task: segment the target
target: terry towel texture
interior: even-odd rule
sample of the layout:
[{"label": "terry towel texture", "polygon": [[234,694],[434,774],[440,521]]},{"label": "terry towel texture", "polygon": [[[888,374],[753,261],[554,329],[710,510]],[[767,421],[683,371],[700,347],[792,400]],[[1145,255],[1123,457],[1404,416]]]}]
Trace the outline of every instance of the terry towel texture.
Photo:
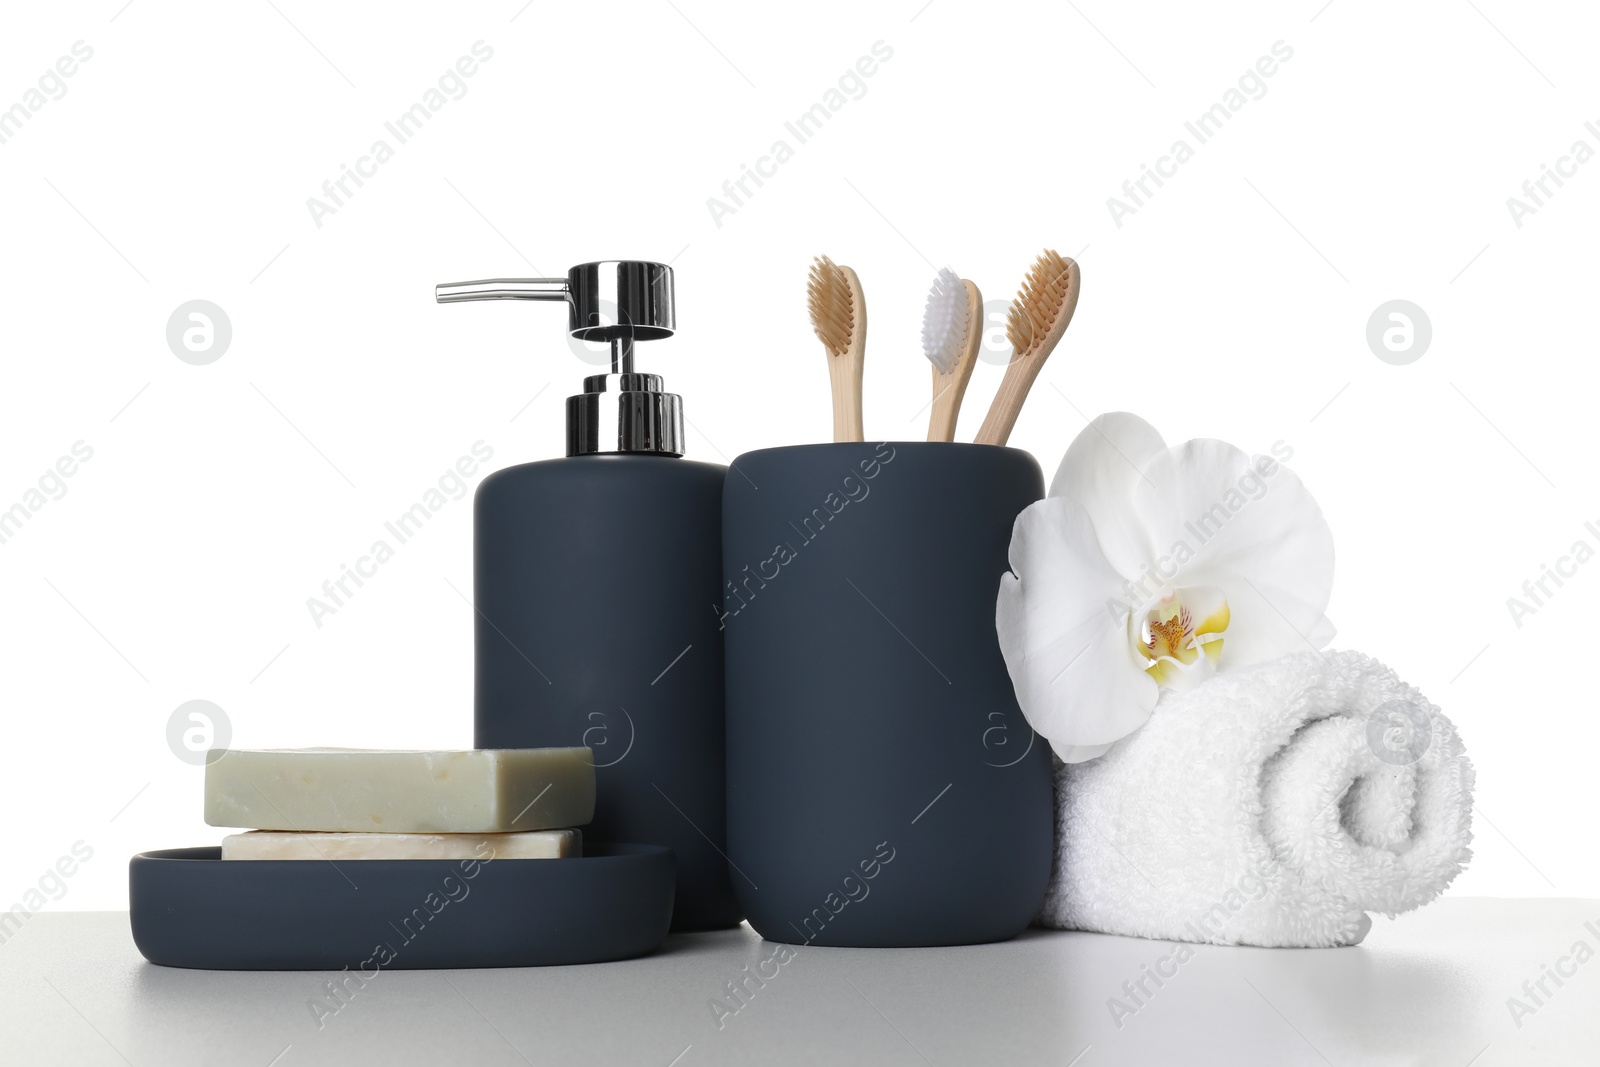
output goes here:
[{"label": "terry towel texture", "polygon": [[1038,921],[1047,926],[1192,942],[1308,947],[1356,944],[1371,926],[1366,911],[1397,915],[1436,898],[1470,858],[1472,767],[1450,720],[1386,666],[1358,652],[1297,653],[1248,670],[1217,675],[1190,692],[1165,694],[1145,726],[1096,760],[1057,768],[1057,838],[1054,876]]}]

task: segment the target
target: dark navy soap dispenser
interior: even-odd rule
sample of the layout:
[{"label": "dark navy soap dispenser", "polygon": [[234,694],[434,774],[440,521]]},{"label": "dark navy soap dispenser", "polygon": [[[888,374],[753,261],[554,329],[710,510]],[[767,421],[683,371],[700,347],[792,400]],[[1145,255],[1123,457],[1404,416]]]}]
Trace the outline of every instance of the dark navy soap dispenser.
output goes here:
[{"label": "dark navy soap dispenser", "polygon": [[634,342],[670,337],[675,331],[672,269],[656,262],[608,261],[575,266],[564,279],[500,279],[440,285],[438,302],[496,299],[565,301],[571,337],[611,344],[611,372],[585,378],[583,392],[567,400],[567,458],[527,463],[498,471],[482,481],[475,498],[476,746],[489,748],[589,745],[595,754],[598,804],[586,840],[667,844],[676,853],[675,931],[736,926],[742,919],[725,857],[724,670],[720,623],[722,466],[685,460],[681,397],[663,391],[661,377],[633,370]]}]

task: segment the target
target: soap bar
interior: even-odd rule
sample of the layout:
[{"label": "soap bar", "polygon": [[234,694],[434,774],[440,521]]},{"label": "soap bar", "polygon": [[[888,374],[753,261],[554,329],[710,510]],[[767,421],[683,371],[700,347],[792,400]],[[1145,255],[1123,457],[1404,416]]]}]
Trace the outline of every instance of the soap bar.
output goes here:
[{"label": "soap bar", "polygon": [[221,860],[457,860],[546,859],[581,856],[581,833],[574,829],[559,830],[504,833],[460,833],[440,834],[253,831],[224,837],[221,847]]},{"label": "soap bar", "polygon": [[212,750],[205,771],[205,820],[208,825],[268,830],[406,833],[485,833],[569,828],[592,821],[595,803],[595,776],[592,754],[587,747],[566,748],[427,751],[330,749]]}]

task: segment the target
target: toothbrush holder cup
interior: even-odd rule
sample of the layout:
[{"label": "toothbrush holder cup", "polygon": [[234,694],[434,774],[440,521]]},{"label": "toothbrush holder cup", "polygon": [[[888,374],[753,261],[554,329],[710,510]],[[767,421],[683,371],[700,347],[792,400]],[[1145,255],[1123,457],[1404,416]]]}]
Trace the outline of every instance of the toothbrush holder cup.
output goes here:
[{"label": "toothbrush holder cup", "polygon": [[773,942],[866,947],[953,945],[1007,940],[1022,931],[1037,914],[1049,881],[1053,847],[1052,775],[1048,744],[1031,730],[1018,708],[995,632],[995,604],[1016,515],[1043,495],[1043,475],[1031,454],[1004,447],[936,442],[825,443],[761,450],[738,457],[724,482],[722,623],[726,659],[727,848],[734,888],[752,927]]}]

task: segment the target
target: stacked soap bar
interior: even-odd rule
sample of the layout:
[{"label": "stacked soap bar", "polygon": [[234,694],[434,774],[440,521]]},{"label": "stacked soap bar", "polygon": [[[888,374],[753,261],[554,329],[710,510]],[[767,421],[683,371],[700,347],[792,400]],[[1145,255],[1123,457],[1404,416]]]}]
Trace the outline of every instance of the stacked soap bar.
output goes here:
[{"label": "stacked soap bar", "polygon": [[578,854],[581,838],[574,828],[593,820],[596,778],[590,749],[570,748],[444,751],[317,749],[285,750],[229,750],[214,754],[206,767],[205,820],[209,825],[257,830],[225,839],[222,859],[350,859],[556,858]]},{"label": "stacked soap bar", "polygon": [[427,859],[456,860],[561,858],[581,855],[581,835],[575,828],[543,831],[438,834],[256,831],[224,837],[220,852],[222,860],[306,860]]}]

